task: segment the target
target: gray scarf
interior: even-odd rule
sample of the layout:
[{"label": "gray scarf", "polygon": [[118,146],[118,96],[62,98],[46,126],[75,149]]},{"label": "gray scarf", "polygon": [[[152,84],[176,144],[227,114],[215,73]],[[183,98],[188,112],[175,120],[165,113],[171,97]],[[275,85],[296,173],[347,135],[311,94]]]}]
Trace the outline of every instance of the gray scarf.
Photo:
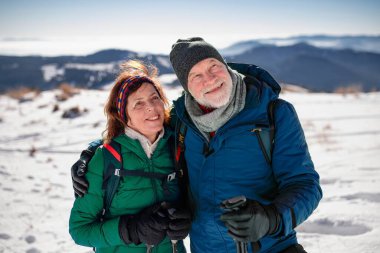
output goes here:
[{"label": "gray scarf", "polygon": [[200,109],[198,104],[195,100],[190,94],[186,92],[185,97],[185,106],[188,113],[195,125],[208,140],[210,138],[208,133],[216,131],[227,122],[242,110],[245,106],[246,88],[243,78],[244,76],[235,71],[228,67],[228,70],[232,78],[232,89],[230,98],[227,104],[211,112],[206,114]]}]

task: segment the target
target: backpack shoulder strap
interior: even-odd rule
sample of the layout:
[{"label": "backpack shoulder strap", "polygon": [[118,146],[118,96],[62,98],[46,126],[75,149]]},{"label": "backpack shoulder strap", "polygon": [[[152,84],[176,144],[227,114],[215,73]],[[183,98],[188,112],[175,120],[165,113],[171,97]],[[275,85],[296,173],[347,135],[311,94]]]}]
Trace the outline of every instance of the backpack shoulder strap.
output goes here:
[{"label": "backpack shoulder strap", "polygon": [[103,145],[104,162],[103,183],[102,187],[104,191],[104,199],[103,210],[101,216],[101,220],[108,212],[117,189],[120,181],[120,177],[118,173],[122,168],[121,145],[112,139],[111,143]]},{"label": "backpack shoulder strap", "polygon": [[174,150],[175,170],[180,176],[178,177],[182,180],[186,180],[188,176],[187,173],[187,166],[186,161],[184,156],[185,152],[185,138],[187,131],[187,127],[185,123],[183,123],[178,117],[176,118],[175,127],[174,146]]},{"label": "backpack shoulder strap", "polygon": [[186,124],[182,122],[178,117],[175,123],[175,143],[174,147],[175,166],[177,171],[181,171],[182,177],[179,178],[179,184],[180,190],[182,194],[181,201],[184,207],[188,209],[191,214],[192,219],[195,217],[195,213],[196,205],[192,193],[190,189],[189,178],[185,156],[185,137],[187,132],[187,128]]},{"label": "backpack shoulder strap", "polygon": [[275,139],[275,112],[277,106],[285,101],[281,99],[277,99],[270,101],[270,103],[268,105],[267,112],[268,116],[269,130],[270,128],[269,135],[270,140],[269,147],[269,151],[270,163],[271,165],[272,159],[273,151]]},{"label": "backpack shoulder strap", "polygon": [[175,155],[176,169],[178,170],[184,164],[182,163],[186,164],[184,159],[185,145],[184,143],[187,130],[187,126],[178,118],[176,119],[175,128]]},{"label": "backpack shoulder strap", "polygon": [[270,167],[272,164],[272,158],[275,139],[275,112],[276,108],[279,104],[283,102],[284,101],[280,99],[276,99],[269,102],[267,108],[268,125],[267,125],[253,129],[252,131],[255,132],[258,138],[260,147],[262,151],[266,161]]}]

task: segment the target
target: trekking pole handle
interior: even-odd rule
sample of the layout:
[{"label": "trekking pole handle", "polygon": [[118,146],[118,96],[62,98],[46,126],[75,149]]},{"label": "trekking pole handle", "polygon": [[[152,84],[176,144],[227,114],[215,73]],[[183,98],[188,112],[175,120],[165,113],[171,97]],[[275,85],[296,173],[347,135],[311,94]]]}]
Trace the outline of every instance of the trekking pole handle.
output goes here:
[{"label": "trekking pole handle", "polygon": [[[221,208],[224,209],[229,212],[230,211],[236,211],[238,210],[246,204],[246,197],[242,195],[241,196],[237,196],[229,199],[224,200],[220,205]],[[248,244],[245,242],[235,240],[236,247],[237,253],[248,253]]]},{"label": "trekking pole handle", "polygon": [[[166,206],[168,214],[170,215],[168,216],[175,214],[173,213],[177,210],[175,208],[171,207],[167,203],[163,202],[162,206]],[[178,253],[178,249],[177,246],[178,240],[175,240],[171,239],[172,247],[172,253]]]},{"label": "trekking pole handle", "polygon": [[146,244],[147,249],[146,252],[147,253],[151,253],[153,249],[154,245],[152,245]]},{"label": "trekking pole handle", "polygon": [[172,246],[172,253],[178,253],[178,250],[177,245],[178,241],[176,240],[171,240]]},{"label": "trekking pole handle", "polygon": [[224,200],[221,204],[221,208],[226,210],[229,211],[236,211],[240,209],[240,207],[243,207],[246,203],[246,197],[242,195],[241,196],[237,196],[229,199]]}]

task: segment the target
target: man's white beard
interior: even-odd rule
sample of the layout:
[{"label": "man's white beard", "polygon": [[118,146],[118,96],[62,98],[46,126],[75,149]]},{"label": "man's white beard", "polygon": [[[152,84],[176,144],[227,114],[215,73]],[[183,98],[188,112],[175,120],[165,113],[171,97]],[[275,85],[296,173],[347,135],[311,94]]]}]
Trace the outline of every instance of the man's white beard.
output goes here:
[{"label": "man's white beard", "polygon": [[219,108],[226,105],[229,102],[232,91],[232,83],[227,83],[225,82],[222,87],[220,93],[217,97],[207,98],[205,97],[205,93],[202,92],[203,94],[201,98],[195,98],[196,101],[201,105],[211,108]]}]

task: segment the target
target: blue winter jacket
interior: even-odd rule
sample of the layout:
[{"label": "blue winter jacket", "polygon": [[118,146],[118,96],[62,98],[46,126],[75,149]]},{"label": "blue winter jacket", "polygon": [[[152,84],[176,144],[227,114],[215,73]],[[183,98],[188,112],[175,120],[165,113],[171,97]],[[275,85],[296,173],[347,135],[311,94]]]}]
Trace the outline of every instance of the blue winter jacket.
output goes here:
[{"label": "blue winter jacket", "polygon": [[261,248],[259,252],[279,252],[297,242],[295,228],[309,217],[318,204],[323,195],[319,183],[319,175],[315,170],[307,146],[302,128],[294,108],[289,102],[283,102],[277,107],[275,113],[275,138],[271,167],[266,161],[259,144],[257,136],[252,131],[259,123],[267,123],[267,106],[269,101],[278,98],[280,87],[274,79],[265,71],[253,65],[240,64],[231,66],[248,77],[244,78],[247,88],[246,104],[244,109],[218,130],[213,138],[208,142],[194,125],[185,112],[184,101],[184,95],[174,102],[176,114],[187,126],[187,131],[185,139],[185,156],[188,168],[190,187],[196,210],[195,219],[192,224],[190,235],[192,253],[228,252],[235,253],[236,249],[234,242],[228,234],[225,226],[220,220],[220,215],[224,212],[220,208],[220,204],[223,200],[244,194],[249,199],[256,200],[263,204],[274,204],[282,217],[282,221],[278,229],[274,234],[266,236],[260,240]]}]

